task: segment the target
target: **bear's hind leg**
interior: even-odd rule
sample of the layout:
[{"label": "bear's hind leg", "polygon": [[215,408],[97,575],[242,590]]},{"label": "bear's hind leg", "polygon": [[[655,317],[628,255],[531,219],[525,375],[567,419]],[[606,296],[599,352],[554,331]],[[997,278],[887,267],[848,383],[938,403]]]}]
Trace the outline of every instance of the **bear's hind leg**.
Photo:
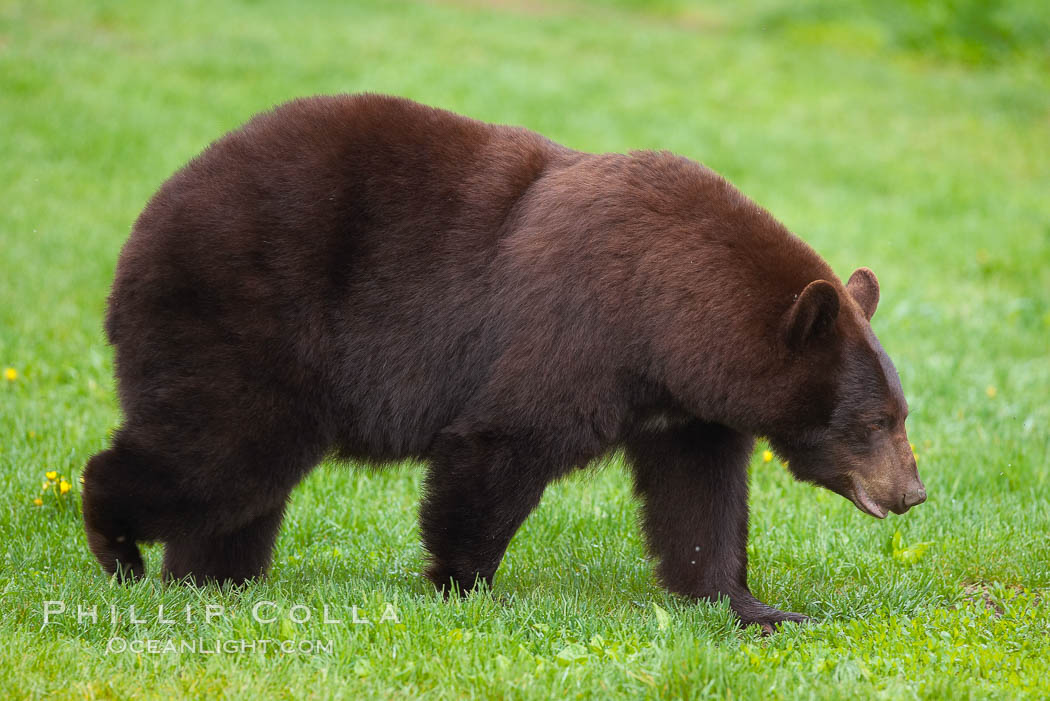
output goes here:
[{"label": "bear's hind leg", "polygon": [[297,432],[303,442],[295,443],[276,430],[269,431],[270,441],[254,434],[239,443],[223,433],[186,435],[182,442],[168,435],[166,427],[128,423],[115,436],[112,448],[93,457],[85,469],[83,495],[85,528],[90,548],[107,573],[121,571],[140,578],[145,570],[135,541],[165,543],[164,578],[171,579],[242,582],[266,573],[287,499],[295,485],[320,460],[322,443],[304,430]]},{"label": "bear's hind leg", "polygon": [[142,462],[137,455],[115,442],[113,447],[97,454],[88,461],[84,471],[82,493],[82,509],[86,536],[90,549],[108,575],[118,574],[125,579],[137,579],[144,576],[145,569],[136,541],[152,539],[152,517],[149,507],[152,488],[143,478]]},{"label": "bear's hind leg", "polygon": [[657,573],[668,590],[687,596],[712,600],[725,597],[743,625],[757,623],[767,631],[783,621],[803,622],[807,617],[775,609],[760,602],[751,594],[747,584],[748,484],[747,466],[753,447],[753,439],[723,426],[694,422],[687,425],[658,432],[640,432],[627,442],[627,455],[634,469],[636,490],[644,503],[644,529],[649,549],[658,560]]}]

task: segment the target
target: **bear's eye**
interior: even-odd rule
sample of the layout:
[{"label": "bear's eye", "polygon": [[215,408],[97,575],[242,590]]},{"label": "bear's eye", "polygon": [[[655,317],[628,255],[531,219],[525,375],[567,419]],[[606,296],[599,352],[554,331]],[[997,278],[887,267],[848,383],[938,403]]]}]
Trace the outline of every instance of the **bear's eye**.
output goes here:
[{"label": "bear's eye", "polygon": [[888,420],[884,418],[880,418],[875,420],[868,424],[869,431],[874,432],[882,431],[888,429],[889,424]]}]

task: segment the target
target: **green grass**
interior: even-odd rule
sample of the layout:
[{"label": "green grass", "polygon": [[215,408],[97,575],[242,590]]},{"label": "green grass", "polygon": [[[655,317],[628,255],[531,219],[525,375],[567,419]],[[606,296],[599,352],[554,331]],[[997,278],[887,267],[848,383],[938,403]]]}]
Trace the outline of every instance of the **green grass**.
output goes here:
[{"label": "green grass", "polygon": [[[0,17],[0,367],[18,371],[15,381],[0,380],[0,697],[448,697],[929,698],[1047,698],[1050,657],[1050,58],[1042,2],[900,4],[754,1],[736,5],[659,2],[442,4],[243,2],[235,3],[3,2]],[[305,94],[365,90],[395,93],[492,121],[522,124],[585,151],[668,148],[716,168],[812,244],[844,276],[861,264],[879,273],[884,299],[873,324],[900,371],[912,408],[910,430],[931,499],[905,516],[877,523],[837,496],[792,481],[779,464],[754,461],[750,582],[761,599],[815,617],[818,623],[765,637],[736,629],[725,606],[683,602],[658,589],[645,558],[627,478],[618,464],[555,485],[512,543],[493,592],[446,604],[425,583],[414,517],[421,473],[410,467],[376,474],[323,465],[294,493],[269,580],[234,591],[163,586],[155,577],[126,588],[104,578],[85,546],[76,500],[80,469],[120,420],[100,321],[117,254],[135,216],[163,179],[217,136],[274,103]],[[309,655],[257,650],[238,654],[106,653],[109,639],[321,641]],[[71,479],[71,494],[33,506],[49,469]],[[400,622],[350,624],[347,605],[376,620],[392,603]],[[72,611],[43,626],[46,600],[64,600]],[[253,604],[275,601],[278,621],[253,621]],[[158,605],[168,612],[190,606],[194,621],[159,622]],[[99,622],[76,621],[76,604],[98,606]],[[208,604],[225,606],[226,618],[203,620]],[[152,548],[147,565],[157,574],[160,550]],[[320,621],[325,603],[341,624]]]}]

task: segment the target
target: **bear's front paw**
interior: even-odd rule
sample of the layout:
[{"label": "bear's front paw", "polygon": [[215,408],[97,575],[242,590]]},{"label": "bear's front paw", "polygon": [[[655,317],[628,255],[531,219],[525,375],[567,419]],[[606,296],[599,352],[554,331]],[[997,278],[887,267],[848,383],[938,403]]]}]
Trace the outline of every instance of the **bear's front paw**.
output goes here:
[{"label": "bear's front paw", "polygon": [[737,615],[741,626],[746,627],[753,625],[758,625],[764,635],[772,634],[778,626],[786,622],[801,624],[813,620],[805,615],[780,610],[762,603],[748,593],[742,596],[735,596],[730,599],[730,606]]},{"label": "bear's front paw", "polygon": [[427,577],[446,598],[458,596],[464,597],[480,588],[492,589],[492,576],[483,574],[470,567],[452,567],[437,561],[432,561],[426,573]]},{"label": "bear's front paw", "polygon": [[777,628],[786,622],[801,624],[811,622],[811,618],[803,615],[790,612],[786,612],[771,608],[772,614],[749,619],[749,618],[740,617],[740,623],[742,627],[748,627],[752,625],[757,625],[761,630],[762,635],[769,635],[775,632]]}]

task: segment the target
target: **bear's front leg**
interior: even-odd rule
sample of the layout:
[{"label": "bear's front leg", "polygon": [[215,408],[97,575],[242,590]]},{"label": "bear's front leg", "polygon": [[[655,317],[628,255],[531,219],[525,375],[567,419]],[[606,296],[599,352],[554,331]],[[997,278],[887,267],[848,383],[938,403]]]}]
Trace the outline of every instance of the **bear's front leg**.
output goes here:
[{"label": "bear's front leg", "polygon": [[743,625],[758,624],[767,632],[783,621],[804,622],[807,617],[770,607],[757,600],[750,592],[747,584],[748,482],[747,467],[753,448],[753,438],[720,425],[692,422],[686,425],[653,432],[641,431],[628,441],[627,454],[634,470],[636,491],[643,500],[645,533],[650,552],[658,559],[657,574],[668,590],[687,596],[712,600],[725,597]]},{"label": "bear's front leg", "polygon": [[485,430],[442,433],[433,447],[420,510],[420,526],[424,546],[431,559],[427,575],[438,588],[446,593],[452,588],[465,595],[483,581],[491,586],[494,574],[512,537],[529,514],[538,504],[547,485],[557,475],[551,468],[559,463],[557,456],[543,452],[539,446],[503,433]]}]

